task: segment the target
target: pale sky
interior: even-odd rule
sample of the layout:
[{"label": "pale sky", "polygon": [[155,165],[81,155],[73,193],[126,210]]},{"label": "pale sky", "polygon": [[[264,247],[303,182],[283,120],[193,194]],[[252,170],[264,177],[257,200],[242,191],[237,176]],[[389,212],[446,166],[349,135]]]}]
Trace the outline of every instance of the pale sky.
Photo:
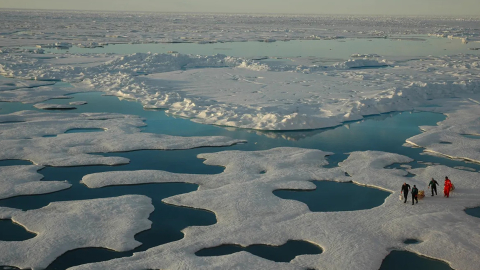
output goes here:
[{"label": "pale sky", "polygon": [[392,15],[471,15],[480,16],[480,0],[0,0],[0,8],[43,9],[86,10],[136,11],[177,12],[210,12],[233,13],[278,13],[301,14],[353,14]]}]

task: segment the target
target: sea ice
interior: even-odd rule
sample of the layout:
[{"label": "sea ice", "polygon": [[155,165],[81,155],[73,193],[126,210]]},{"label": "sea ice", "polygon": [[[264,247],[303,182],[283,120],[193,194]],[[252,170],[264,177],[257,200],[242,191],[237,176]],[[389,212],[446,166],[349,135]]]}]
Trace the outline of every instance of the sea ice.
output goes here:
[{"label": "sea ice", "polygon": [[[181,137],[139,132],[139,127],[145,125],[140,117],[126,115],[103,113],[84,113],[80,114],[68,113],[61,113],[55,114],[30,111],[22,111],[16,113],[0,115],[0,131],[0,160],[11,159],[29,160],[38,165],[60,166],[105,165],[115,165],[129,163],[128,159],[121,157],[105,157],[95,153],[118,152],[151,149],[164,150],[187,149],[210,146],[227,146],[245,141],[219,136],[193,137]],[[104,129],[106,132],[86,133],[64,133],[69,129],[91,128]],[[59,134],[54,137],[42,137],[42,136]]]},{"label": "sea ice", "polygon": [[480,141],[475,139],[469,138],[462,135],[467,134],[480,135],[480,107],[478,101],[480,96],[477,95],[477,99],[470,98],[454,104],[450,103],[445,104],[447,118],[436,126],[422,126],[421,128],[424,132],[411,138],[407,139],[407,143],[411,145],[425,148],[425,152],[440,155],[446,156],[450,158],[459,159],[480,163]]},{"label": "sea ice", "polygon": [[[392,61],[365,58],[351,60],[328,66],[307,65],[271,65],[256,61],[222,55],[206,56],[175,54],[136,53],[131,55],[113,57],[104,63],[86,67],[76,64],[80,55],[64,55],[64,64],[59,67],[54,62],[32,59],[22,54],[0,58],[0,63],[4,63],[0,72],[10,76],[48,80],[60,79],[75,83],[76,88],[86,91],[102,90],[112,95],[140,101],[148,108],[167,108],[169,113],[189,118],[202,123],[265,130],[283,130],[314,129],[335,126],[343,122],[360,119],[364,116],[394,111],[402,111],[415,109],[432,111],[433,107],[428,106],[440,99],[459,97],[458,103],[450,103],[456,107],[464,100],[478,93],[480,57],[473,55],[463,55]],[[17,94],[0,92],[0,100],[18,100]],[[26,65],[15,64],[19,62],[31,62]],[[70,57],[73,63],[67,64]],[[377,68],[386,65],[390,68]]]},{"label": "sea ice", "polygon": [[32,103],[36,103],[45,101],[51,99],[65,99],[72,98],[66,95],[82,92],[89,91],[91,90],[74,87],[61,87],[63,88],[48,86],[41,86],[34,88],[24,88],[7,91],[0,92],[0,101],[5,102],[13,102]]},{"label": "sea ice", "polygon": [[[406,171],[402,169],[384,169],[390,164],[412,162],[410,158],[396,154],[372,151],[354,152],[337,168],[323,168],[327,163],[324,158],[328,153],[317,150],[290,148],[278,148],[270,150],[251,152],[229,151],[199,155],[209,165],[226,166],[225,171],[217,175],[199,175],[177,174],[160,171],[109,172],[87,175],[81,181],[90,187],[158,182],[186,182],[200,184],[200,190],[163,199],[166,203],[189,207],[205,209],[215,212],[218,221],[215,225],[203,227],[189,227],[184,230],[185,238],[138,253],[131,257],[73,267],[72,269],[183,269],[187,268],[224,269],[231,267],[254,269],[295,269],[299,268],[328,269],[378,269],[383,259],[393,249],[406,250],[448,262],[454,269],[476,269],[480,260],[480,241],[478,220],[462,211],[467,207],[480,206],[480,185],[477,181],[479,174],[441,166],[434,166]],[[283,200],[273,195],[272,191],[278,189],[311,189],[316,187],[310,180],[352,181],[358,184],[382,189],[392,192],[383,205],[368,210],[336,212],[310,212],[305,204],[291,200]],[[321,246],[324,251],[321,255],[299,255],[289,264],[267,262],[246,253],[214,257],[197,257],[193,254],[199,250],[224,244],[235,244],[246,246],[253,244],[280,245],[291,239],[308,241]],[[427,197],[415,205],[405,204],[398,200],[401,186],[405,181],[424,190],[432,176],[440,180],[447,174],[456,186],[455,194],[448,199],[441,196]],[[413,246],[405,244],[404,239],[418,239],[422,242]],[[414,173],[415,177],[405,177],[409,172]]]},{"label": "sea ice", "polygon": [[76,107],[70,105],[56,104],[40,103],[38,103],[33,106],[36,108],[46,110],[67,110],[76,109]]},{"label": "sea ice", "polygon": [[141,195],[128,195],[119,197],[78,201],[53,202],[43,208],[26,211],[9,208],[0,208],[0,217],[7,218],[23,226],[29,231],[38,234],[34,238],[23,241],[0,241],[0,265],[17,266],[22,269],[30,268],[34,270],[45,268],[58,257],[69,250],[91,247],[107,248],[117,251],[125,251],[133,249],[141,244],[134,239],[134,235],[151,227],[151,221],[147,220],[154,208],[149,197]]},{"label": "sea ice", "polygon": [[40,166],[0,166],[0,199],[3,199],[16,196],[41,194],[53,192],[69,188],[72,185],[65,181],[39,181],[44,177],[40,174],[36,172],[44,167]]},{"label": "sea ice", "polygon": [[54,82],[40,81],[29,81],[16,79],[12,79],[8,79],[0,80],[0,91],[5,91],[18,89],[23,88],[32,88],[42,86],[50,85],[54,84]]},{"label": "sea ice", "polygon": [[[478,26],[479,20],[474,17],[457,17],[393,16],[287,15],[231,14],[202,14],[198,13],[186,14],[130,12],[110,12],[107,17],[103,12],[69,11],[58,12],[42,10],[31,11],[11,10],[2,10],[0,14],[0,21],[2,28],[0,43],[4,46],[26,46],[50,44],[54,46],[61,45],[67,49],[72,43],[92,47],[106,43],[112,44],[119,43],[196,43],[200,44],[226,42],[261,41],[267,42],[297,40],[340,40],[346,38],[387,38],[400,35],[423,35],[428,34],[444,38],[458,39],[458,42],[479,40]],[[73,42],[71,36],[77,37]],[[19,22],[23,24],[19,30]],[[63,24],[59,25],[60,20]]]},{"label": "sea ice", "polygon": [[85,101],[76,101],[74,102],[69,102],[69,105],[77,106],[82,105],[84,105],[88,103]]}]

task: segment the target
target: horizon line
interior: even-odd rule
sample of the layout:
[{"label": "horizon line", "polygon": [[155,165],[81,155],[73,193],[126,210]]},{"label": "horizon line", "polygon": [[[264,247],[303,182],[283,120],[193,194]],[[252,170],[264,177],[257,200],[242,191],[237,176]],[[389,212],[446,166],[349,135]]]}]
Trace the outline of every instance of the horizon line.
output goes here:
[{"label": "horizon line", "polygon": [[480,15],[466,14],[459,14],[455,15],[449,14],[403,14],[372,14],[350,13],[292,13],[256,12],[214,12],[216,11],[208,12],[178,11],[167,11],[129,10],[107,10],[99,9],[95,10],[85,9],[68,9],[42,8],[38,9],[22,8],[0,8],[0,10],[29,11],[49,11],[54,12],[58,11],[73,12],[97,12],[120,13],[147,13],[170,14],[203,14],[246,15],[275,15],[304,16],[316,16],[314,15],[323,16],[377,16],[390,17],[394,16],[399,17],[449,17],[453,18],[464,17],[471,17],[480,18]]}]

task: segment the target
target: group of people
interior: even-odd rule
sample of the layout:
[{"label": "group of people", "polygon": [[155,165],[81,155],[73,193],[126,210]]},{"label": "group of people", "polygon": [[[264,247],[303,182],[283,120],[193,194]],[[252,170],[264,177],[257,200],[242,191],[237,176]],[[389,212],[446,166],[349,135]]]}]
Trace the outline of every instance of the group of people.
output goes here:
[{"label": "group of people", "polygon": [[[418,192],[419,194],[418,188],[414,184],[412,190],[411,188],[409,184],[405,183],[404,183],[401,188],[401,193],[403,193],[404,197],[404,203],[406,203],[407,202],[408,194],[410,190],[411,189],[412,199],[412,205],[419,202],[418,201]],[[450,179],[446,176],[445,178],[444,189],[444,197],[448,198],[453,187],[453,185]],[[428,186],[431,190],[431,196],[437,195],[437,185],[439,185],[437,181],[433,178],[432,178]]]}]

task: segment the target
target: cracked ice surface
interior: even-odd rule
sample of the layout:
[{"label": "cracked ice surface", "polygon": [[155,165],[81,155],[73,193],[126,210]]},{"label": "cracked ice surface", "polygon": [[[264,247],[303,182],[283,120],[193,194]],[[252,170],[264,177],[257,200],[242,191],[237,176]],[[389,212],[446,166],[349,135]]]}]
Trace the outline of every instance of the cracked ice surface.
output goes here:
[{"label": "cracked ice surface", "polygon": [[[200,184],[199,190],[193,192],[164,199],[166,203],[214,211],[219,222],[213,226],[185,228],[185,239],[148,249],[131,257],[73,267],[72,269],[181,269],[194,268],[217,269],[306,269],[378,269],[383,259],[393,249],[403,249],[448,262],[454,269],[476,269],[480,260],[480,226],[477,219],[466,214],[463,209],[480,205],[480,185],[477,180],[480,174],[439,166],[408,170],[417,176],[406,179],[407,171],[400,169],[384,169],[390,164],[412,162],[410,158],[396,154],[372,151],[354,152],[336,168],[323,168],[327,163],[324,156],[330,154],[319,150],[292,148],[277,148],[271,150],[252,152],[229,151],[198,155],[209,165],[226,166],[225,172],[217,175],[200,175],[176,174],[162,171],[110,172],[87,175],[81,181],[88,186],[95,188],[104,186],[158,182],[184,182]],[[312,189],[316,187],[310,180],[352,181],[358,184],[372,186],[392,192],[383,205],[367,210],[339,212],[310,212],[305,204],[292,200],[283,200],[273,195],[272,191],[278,189]],[[200,249],[225,244],[238,244],[244,246],[255,244],[281,245],[290,239],[304,240],[317,244],[325,251],[319,255],[299,255],[289,264],[271,262],[244,252],[219,257],[198,257],[193,254]],[[438,196],[421,200],[418,205],[405,204],[398,200],[400,186],[406,181],[423,189],[432,176],[441,180],[447,174],[456,186],[455,195],[448,199]],[[403,241],[412,238],[423,241],[416,245],[405,245]],[[345,176],[346,171],[351,177]]]},{"label": "cracked ice surface", "polygon": [[33,195],[53,192],[65,189],[71,186],[68,182],[54,181],[39,181],[44,177],[40,174],[36,172],[44,167],[41,166],[0,166],[0,199],[23,195]]},{"label": "cracked ice surface", "polygon": [[[182,137],[140,132],[139,127],[144,126],[142,119],[136,116],[105,113],[58,113],[54,114],[29,111],[23,111],[0,116],[0,139],[0,160],[9,159],[16,159],[29,160],[38,165],[61,166],[104,165],[115,165],[129,163],[128,159],[121,157],[105,157],[94,153],[118,152],[151,149],[162,150],[188,149],[200,147],[215,146],[229,146],[243,141],[220,136],[190,137]],[[63,133],[70,129],[78,128],[95,128],[104,129],[104,132],[86,133]],[[40,136],[59,134],[54,137],[42,137]]]},{"label": "cracked ice surface", "polygon": [[8,242],[0,240],[0,260],[3,265],[15,266],[21,268],[44,269],[59,256],[70,250],[89,247],[99,247],[111,249],[118,251],[125,251],[133,249],[141,244],[134,239],[134,235],[151,227],[151,223],[148,219],[149,215],[154,209],[150,198],[140,195],[131,195],[119,197],[78,201],[54,202],[43,208],[26,211],[9,208],[0,208],[0,218],[10,218],[38,236],[28,240]]}]

